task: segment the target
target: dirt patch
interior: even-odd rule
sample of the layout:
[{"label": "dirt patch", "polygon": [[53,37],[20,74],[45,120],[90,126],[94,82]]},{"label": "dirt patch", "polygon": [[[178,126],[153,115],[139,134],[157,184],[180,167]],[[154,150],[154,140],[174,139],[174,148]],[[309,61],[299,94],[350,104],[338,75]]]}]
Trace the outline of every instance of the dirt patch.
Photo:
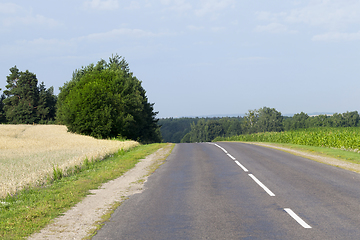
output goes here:
[{"label": "dirt patch", "polygon": [[357,164],[348,162],[334,158],[323,156],[319,154],[314,153],[310,153],[306,151],[297,150],[276,145],[276,144],[261,143],[253,142],[246,142],[246,143],[272,148],[280,150],[297,155],[303,157],[322,163],[334,166],[348,170],[355,172],[360,173],[360,164]]},{"label": "dirt patch", "polygon": [[143,186],[149,176],[161,163],[165,161],[167,156],[171,153],[172,147],[170,143],[169,145],[148,156],[142,160],[133,168],[120,177],[102,185],[99,189],[91,190],[91,195],[89,195],[81,202],[68,211],[62,216],[56,219],[50,224],[38,233],[32,235],[29,239],[82,239],[89,236],[89,233],[94,231],[102,220],[102,216],[109,213],[114,205],[115,204],[121,202],[128,197],[136,193],[139,193],[143,191]]}]

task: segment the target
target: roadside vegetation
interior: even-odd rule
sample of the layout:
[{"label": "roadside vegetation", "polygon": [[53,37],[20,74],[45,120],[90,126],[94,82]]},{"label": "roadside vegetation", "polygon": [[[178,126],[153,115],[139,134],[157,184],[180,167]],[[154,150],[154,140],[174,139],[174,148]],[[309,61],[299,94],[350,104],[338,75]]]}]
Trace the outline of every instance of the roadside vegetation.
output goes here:
[{"label": "roadside vegetation", "polygon": [[230,137],[218,137],[213,140],[216,141],[240,141],[261,142],[284,143],[289,143],[294,144],[321,147],[334,148],[346,150],[355,152],[360,153],[360,128],[329,128],[325,127],[323,128],[313,128],[290,131],[278,132],[268,132],[249,134],[241,135]]},{"label": "roadside vegetation", "polygon": [[22,239],[39,230],[48,224],[53,219],[79,202],[88,194],[90,189],[96,189],[103,183],[107,182],[120,176],[130,169],[134,167],[139,160],[144,158],[148,155],[165,146],[165,144],[151,144],[149,145],[142,145],[126,150],[120,150],[112,156],[106,158],[100,161],[85,161],[73,171],[71,175],[64,177],[54,172],[54,177],[51,182],[41,187],[34,187],[22,190],[13,196],[8,196],[4,198],[0,198],[0,239]]},{"label": "roadside vegetation", "polygon": [[264,107],[259,109],[251,110],[242,117],[204,118],[181,118],[175,119],[171,118],[161,119],[157,122],[161,125],[161,133],[165,142],[207,142],[212,141],[218,137],[226,138],[240,135],[244,135],[256,133],[293,131],[300,129],[317,128],[321,127],[326,128],[337,128],[360,127],[359,123],[360,117],[357,111],[342,113],[337,113],[330,115],[323,114],[312,116],[302,112],[289,117],[283,115],[274,108]]},{"label": "roadside vegetation", "polygon": [[[320,127],[316,128],[302,129],[297,130],[280,132],[269,132],[249,134],[227,137],[218,137],[213,140],[216,141],[231,141],[254,142],[262,142],[286,144],[293,148],[295,147],[307,150],[320,152],[330,156],[351,161],[355,163],[360,163],[360,128],[356,127],[348,128],[337,128]],[[307,147],[317,147],[315,148],[305,148]]]}]

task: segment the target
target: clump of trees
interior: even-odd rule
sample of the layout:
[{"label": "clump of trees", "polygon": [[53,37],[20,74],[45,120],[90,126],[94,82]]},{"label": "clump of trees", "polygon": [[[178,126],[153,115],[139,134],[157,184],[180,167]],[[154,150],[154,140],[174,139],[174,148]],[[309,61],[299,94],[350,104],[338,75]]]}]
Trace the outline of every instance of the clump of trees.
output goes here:
[{"label": "clump of trees", "polygon": [[191,131],[182,138],[181,142],[207,142],[211,141],[217,137],[229,137],[247,133],[264,132],[279,131],[283,131],[283,117],[280,112],[277,111],[273,108],[264,107],[257,110],[249,110],[245,117],[209,119],[202,119],[197,122],[197,124],[193,123],[191,125]]},{"label": "clump of trees", "polygon": [[76,133],[83,134],[99,138],[114,138],[114,137],[137,140],[144,143],[161,142],[161,136],[159,128],[157,124],[156,113],[153,108],[154,103],[149,103],[144,89],[141,85],[141,81],[138,80],[129,69],[128,63],[121,57],[117,55],[110,57],[108,62],[101,60],[95,65],[91,64],[75,71],[71,80],[67,82],[61,87],[58,97],[56,119],[58,123],[66,125],[69,131]]},{"label": "clump of trees", "polygon": [[46,123],[53,122],[55,118],[55,107],[57,99],[53,92],[53,87],[46,89],[46,88],[43,82],[38,85],[38,81],[36,75],[27,70],[24,72],[21,71],[15,66],[10,69],[10,74],[7,78],[7,85],[1,97],[0,108],[0,123],[21,124]]},{"label": "clump of trees", "polygon": [[[330,116],[324,114],[315,116],[310,116],[303,112],[293,115],[292,117],[282,116],[281,112],[278,111],[274,108],[264,107],[262,108],[248,111],[244,117],[228,118],[191,118],[169,119],[160,119],[159,123],[162,124],[161,131],[163,136],[168,136],[170,135],[177,136],[176,141],[182,136],[180,142],[206,142],[214,140],[217,137],[228,137],[245,134],[249,134],[261,132],[279,132],[291,130],[320,127],[360,127],[360,117],[357,111],[342,113],[336,113]],[[164,138],[165,141],[171,141],[171,138],[167,139]],[[176,125],[176,129],[172,127]]]},{"label": "clump of trees", "polygon": [[10,73],[7,77],[7,85],[0,99],[0,123],[18,124],[49,123],[65,124],[69,131],[99,138],[113,138],[132,139],[143,143],[162,142],[160,130],[153,107],[154,103],[149,103],[146,93],[139,80],[130,71],[128,63],[121,57],[116,55],[109,58],[109,62],[103,60],[74,71],[72,79],[63,85],[58,96],[54,95],[53,86],[47,89],[42,81],[39,85],[36,75],[28,71],[22,72],[15,66],[10,69]]},{"label": "clump of trees", "polygon": [[321,114],[316,116],[310,116],[307,114],[302,112],[298,114],[295,114],[292,118],[288,118],[284,120],[284,126],[285,130],[293,130],[302,128],[323,127],[358,127],[360,122],[360,117],[358,112],[354,111],[350,112],[349,111],[344,113],[336,113],[330,116],[325,114]]},{"label": "clump of trees", "polygon": [[231,136],[238,135],[242,133],[242,128],[240,122],[240,118],[211,118],[207,119],[203,118],[198,120],[197,124],[193,123],[190,125],[191,131],[184,136],[181,140],[182,143],[187,142],[210,142],[218,136]]},{"label": "clump of trees", "polygon": [[195,117],[197,118],[184,117],[182,118],[167,118],[159,119],[158,124],[161,128],[161,134],[164,142],[180,143],[181,139],[191,130],[191,123],[196,124],[201,118]]}]

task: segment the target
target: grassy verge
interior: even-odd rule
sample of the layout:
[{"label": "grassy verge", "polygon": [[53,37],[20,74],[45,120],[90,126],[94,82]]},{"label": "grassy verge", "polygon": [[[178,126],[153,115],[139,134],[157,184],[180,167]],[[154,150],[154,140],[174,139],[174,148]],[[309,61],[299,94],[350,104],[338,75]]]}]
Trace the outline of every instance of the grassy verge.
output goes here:
[{"label": "grassy verge", "polygon": [[71,176],[55,180],[51,185],[40,188],[34,188],[21,191],[15,196],[0,199],[0,239],[22,239],[28,236],[46,226],[50,221],[82,200],[88,194],[90,189],[95,189],[102,184],[118,177],[130,169],[134,167],[137,162],[160,148],[165,146],[165,144],[153,144],[149,145],[143,145],[132,149],[128,151],[120,151],[113,156],[101,161],[87,162],[83,166],[76,168],[77,172]]},{"label": "grassy verge", "polygon": [[318,147],[302,145],[291,144],[271,143],[263,143],[282,147],[306,152],[326,157],[336,158],[337,159],[356,164],[360,164],[360,154],[356,152],[347,151],[339,149],[328,148],[324,147]]}]

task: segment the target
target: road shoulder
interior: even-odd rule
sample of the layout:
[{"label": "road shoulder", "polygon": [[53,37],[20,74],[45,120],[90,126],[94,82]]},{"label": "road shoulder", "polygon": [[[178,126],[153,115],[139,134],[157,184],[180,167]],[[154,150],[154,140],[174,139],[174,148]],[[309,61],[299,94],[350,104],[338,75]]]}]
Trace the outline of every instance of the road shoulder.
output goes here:
[{"label": "road shoulder", "polygon": [[97,230],[109,213],[113,211],[114,206],[118,206],[127,198],[132,195],[143,191],[143,186],[149,175],[155,171],[157,167],[163,163],[173,148],[174,144],[169,144],[165,147],[160,149],[142,160],[133,168],[120,177],[107,183],[103,184],[100,188],[90,191],[92,195],[89,195],[81,202],[76,205],[62,216],[56,219],[50,224],[39,232],[32,235],[29,239],[82,239],[87,238]]},{"label": "road shoulder", "polygon": [[334,158],[324,156],[320,154],[312,153],[309,152],[304,150],[294,149],[286,147],[271,143],[248,142],[247,142],[244,142],[244,143],[256,145],[275,149],[290,153],[299,156],[316,161],[322,163],[333,166],[352,171],[358,173],[360,173],[360,164],[357,164],[348,162]]}]

